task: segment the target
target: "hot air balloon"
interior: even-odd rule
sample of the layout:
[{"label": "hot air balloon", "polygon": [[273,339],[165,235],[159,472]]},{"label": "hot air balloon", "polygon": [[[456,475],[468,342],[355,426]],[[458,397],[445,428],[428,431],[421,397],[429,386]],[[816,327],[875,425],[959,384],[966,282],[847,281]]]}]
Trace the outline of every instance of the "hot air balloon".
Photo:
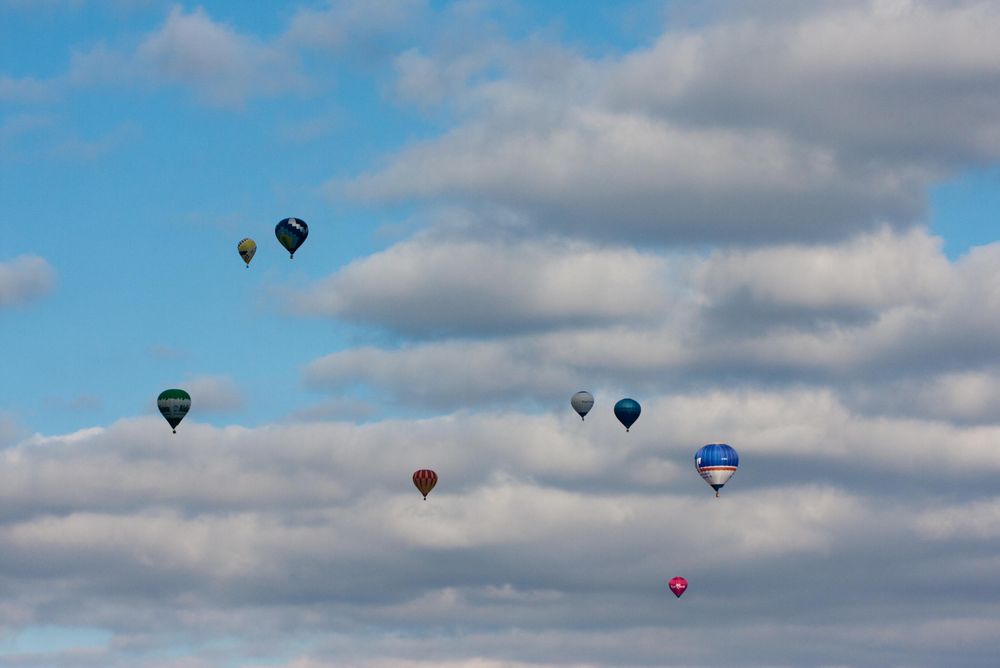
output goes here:
[{"label": "hot air balloon", "polygon": [[716,491],[716,497],[719,497],[719,491],[734,474],[739,464],[739,458],[735,449],[726,444],[708,444],[699,449],[695,455],[696,469],[704,480]]},{"label": "hot air balloon", "polygon": [[630,398],[624,398],[616,403],[614,407],[614,413],[617,418],[625,427],[627,432],[636,421],[641,413],[641,408],[638,402]]},{"label": "hot air balloon", "polygon": [[257,246],[254,240],[250,238],[244,238],[238,243],[237,248],[239,254],[246,264],[248,269],[251,261],[255,254]]},{"label": "hot air balloon", "polygon": [[181,421],[189,411],[191,403],[190,395],[185,391],[181,389],[167,389],[160,393],[157,400],[157,405],[160,412],[172,428],[174,433],[176,433],[176,428]]},{"label": "hot air balloon", "polygon": [[580,391],[571,396],[571,406],[580,416],[582,421],[584,419],[586,414],[590,411],[594,403],[594,398],[589,391]]},{"label": "hot air balloon", "polygon": [[686,590],[688,586],[687,580],[682,577],[673,577],[668,583],[669,589],[679,598]]},{"label": "hot air balloon", "polygon": [[278,240],[290,253],[290,257],[294,258],[294,253],[302,244],[306,239],[308,235],[308,226],[303,220],[295,218],[287,218],[280,221],[275,228],[275,234]]},{"label": "hot air balloon", "polygon": [[414,484],[423,496],[424,500],[437,483],[438,477],[434,471],[429,469],[421,469],[414,472],[412,478]]}]

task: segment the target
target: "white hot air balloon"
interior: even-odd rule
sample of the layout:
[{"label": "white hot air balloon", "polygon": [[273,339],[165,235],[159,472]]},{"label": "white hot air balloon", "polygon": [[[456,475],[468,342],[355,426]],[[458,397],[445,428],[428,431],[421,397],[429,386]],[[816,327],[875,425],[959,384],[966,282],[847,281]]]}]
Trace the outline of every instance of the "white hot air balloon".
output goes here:
[{"label": "white hot air balloon", "polygon": [[580,416],[582,421],[584,419],[586,414],[590,411],[594,404],[594,398],[592,394],[586,391],[580,391],[571,396],[571,406]]}]

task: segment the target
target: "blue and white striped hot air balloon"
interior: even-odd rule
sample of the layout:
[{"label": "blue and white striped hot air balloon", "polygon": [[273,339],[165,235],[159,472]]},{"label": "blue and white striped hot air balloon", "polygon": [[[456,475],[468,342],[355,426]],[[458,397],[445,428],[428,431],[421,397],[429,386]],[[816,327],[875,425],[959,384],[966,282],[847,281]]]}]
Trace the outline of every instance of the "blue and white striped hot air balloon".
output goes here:
[{"label": "blue and white striped hot air balloon", "polygon": [[735,449],[726,444],[709,444],[700,448],[695,455],[695,461],[696,469],[701,476],[716,492],[716,497],[719,497],[719,491],[734,474],[739,464],[739,457]]}]

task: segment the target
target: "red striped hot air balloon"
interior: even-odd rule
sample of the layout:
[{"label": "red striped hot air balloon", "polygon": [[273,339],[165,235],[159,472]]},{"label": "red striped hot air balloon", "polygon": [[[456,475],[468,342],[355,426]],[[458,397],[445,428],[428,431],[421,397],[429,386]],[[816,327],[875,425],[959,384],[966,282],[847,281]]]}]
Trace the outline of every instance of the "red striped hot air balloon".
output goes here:
[{"label": "red striped hot air balloon", "polygon": [[435,486],[438,480],[438,476],[433,470],[427,469],[421,469],[414,472],[412,478],[414,484],[426,500],[427,495]]},{"label": "red striped hot air balloon", "polygon": [[682,577],[673,577],[668,583],[669,589],[679,598],[686,590],[688,586],[687,580]]}]

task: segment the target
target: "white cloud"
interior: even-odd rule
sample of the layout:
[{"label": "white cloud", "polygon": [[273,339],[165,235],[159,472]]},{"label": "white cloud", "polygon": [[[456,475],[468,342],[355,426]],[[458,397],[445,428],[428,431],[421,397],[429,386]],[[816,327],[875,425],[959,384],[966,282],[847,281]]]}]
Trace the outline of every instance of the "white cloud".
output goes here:
[{"label": "white cloud", "polygon": [[[476,668],[565,666],[754,665],[951,665],[956,637],[964,664],[993,665],[1000,613],[982,583],[1000,581],[998,502],[984,493],[1000,468],[998,243],[976,249],[956,262],[945,260],[938,239],[911,224],[935,175],[993,156],[990,96],[994,45],[960,43],[995,29],[995,12],[982,4],[880,3],[863,12],[858,4],[822,3],[769,22],[749,20],[668,35],[643,52],[599,63],[564,53],[529,73],[534,54],[495,40],[450,64],[434,48],[415,47],[396,60],[400,96],[427,105],[456,97],[461,127],[401,152],[385,170],[357,178],[348,188],[363,196],[468,200],[476,211],[516,211],[495,230],[488,215],[469,225],[443,225],[348,265],[312,286],[304,310],[386,330],[396,346],[351,346],[306,365],[305,384],[334,394],[277,425],[217,428],[198,422],[198,411],[238,411],[245,396],[229,375],[189,377],[195,410],[175,436],[155,414],[61,435],[25,436],[0,413],[1,625],[14,630],[35,624],[96,625],[115,634],[105,649],[3,658],[10,665],[188,668],[265,661],[288,667],[422,665]],[[206,102],[237,107],[251,97],[300,90],[295,45],[366,49],[421,3],[350,4],[298,10],[287,34],[268,43],[180,7],[133,52],[98,48],[76,61],[78,81],[113,73],[191,87]],[[741,468],[717,500],[693,469],[692,452],[709,441],[730,441],[741,453]],[[643,415],[629,434],[615,421],[610,406],[626,393],[642,401]],[[921,78],[958,91],[917,109],[910,84]],[[719,238],[727,248],[653,253],[642,245]],[[869,145],[862,111],[880,133],[911,106],[916,122]],[[412,470],[435,468],[439,485],[424,502],[409,481]],[[568,407],[573,390],[592,389],[598,402],[584,423]],[[430,406],[443,416],[355,421]],[[692,587],[680,602],[666,591],[665,580],[681,573]],[[867,19],[888,41],[878,53]],[[706,645],[706,629],[727,629]],[[166,657],[182,643],[189,657]],[[841,47],[854,34],[858,53]]]},{"label": "white cloud", "polygon": [[55,142],[49,150],[50,154],[57,158],[87,161],[95,160],[125,143],[134,139],[141,135],[141,130],[136,124],[127,122],[95,138],[83,138],[75,136],[70,136]]},{"label": "white cloud", "polygon": [[[910,226],[924,214],[927,188],[945,175],[1000,158],[1000,127],[992,110],[1000,103],[987,92],[997,90],[999,52],[990,36],[1000,25],[1000,14],[990,3],[918,4],[899,12],[856,4],[815,7],[785,20],[737,19],[686,31],[667,31],[652,47],[601,62],[532,48],[506,48],[492,39],[462,53],[407,51],[397,61],[401,96],[426,104],[448,96],[461,113],[462,123],[433,139],[416,142],[391,156],[386,167],[360,175],[345,186],[347,195],[373,201],[442,200],[505,207],[530,216],[534,232],[662,245],[707,242],[729,244],[844,238],[883,225]],[[474,76],[492,67],[500,71],[492,77]]]},{"label": "white cloud", "polygon": [[0,101],[7,103],[38,103],[51,101],[57,97],[57,90],[52,82],[29,77],[14,78],[8,75],[0,74]]},{"label": "white cloud", "polygon": [[898,219],[916,215],[920,181],[886,177],[867,170],[846,170],[828,149],[795,144],[775,132],[684,128],[636,114],[575,108],[550,127],[538,128],[525,116],[520,124],[504,127],[485,122],[471,123],[440,138],[406,148],[384,171],[359,176],[345,192],[364,199],[451,198],[467,202],[483,200],[529,212],[542,229],[606,240],[671,244],[699,241],[756,241],[781,238],[835,237],[864,226],[869,215]]},{"label": "white cloud", "polygon": [[669,388],[697,386],[721,375],[741,383],[828,383],[840,392],[894,414],[912,414],[921,406],[929,417],[967,422],[990,420],[989,379],[968,374],[991,374],[1000,338],[1000,293],[996,294],[998,244],[982,246],[952,263],[941,254],[940,240],[919,229],[896,233],[884,229],[834,245],[785,245],[748,251],[719,251],[706,256],[661,256],[569,244],[549,246],[532,242],[409,241],[349,266],[316,286],[307,299],[307,308],[411,336],[476,335],[481,339],[457,338],[349,348],[313,360],[304,370],[308,385],[342,392],[363,384],[406,404],[446,408],[465,404],[549,400],[575,387],[616,387],[659,392]]},{"label": "white cloud", "polygon": [[[32,438],[0,453],[0,535],[6,547],[0,573],[10,583],[0,615],[7,625],[38,618],[69,626],[85,623],[114,632],[109,648],[142,667],[158,649],[184,638],[193,661],[213,657],[210,640],[222,630],[239,640],[228,651],[273,657],[294,645],[304,666],[334,659],[338,665],[388,665],[439,641],[441,629],[463,629],[447,650],[454,665],[543,665],[554,660],[602,665],[661,665],[663,624],[676,627],[675,614],[707,614],[746,642],[763,633],[771,644],[801,633],[783,622],[789,608],[809,606],[815,642],[833,647],[849,637],[859,665],[878,652],[910,643],[894,625],[905,608],[912,624],[948,623],[962,615],[911,614],[918,595],[888,597],[900,583],[886,572],[933,580],[955,537],[987,550],[997,536],[986,521],[961,519],[988,514],[990,501],[941,507],[932,499],[898,494],[914,472],[886,466],[878,487],[844,487],[857,478],[843,471],[868,469],[871,459],[844,456],[841,468],[815,464],[822,438],[782,444],[782,470],[768,475],[767,453],[747,440],[742,468],[717,501],[689,465],[690,453],[672,441],[669,425],[679,420],[713,422],[710,406],[737,425],[770,422],[770,412],[794,408],[706,396],[690,404],[650,401],[646,435],[611,432],[610,419],[581,422],[573,415],[453,415],[432,420],[399,420],[360,426],[337,423],[217,429],[196,424],[174,438],[151,416],[70,435]],[[681,477],[637,488],[629,471],[651,453],[686,464]],[[1000,573],[1000,563],[980,562],[950,576],[965,613],[983,605],[974,588],[962,595],[964,584]],[[410,470],[432,461],[442,480],[425,503],[409,483]],[[684,573],[692,587],[679,604],[664,589],[667,578]],[[843,626],[840,610],[859,602],[885,607],[862,613],[856,625]],[[693,644],[677,653],[678,662],[701,666],[712,660]],[[846,588],[838,574],[817,577],[830,562],[842,563],[854,586]],[[943,475],[935,460],[916,458],[917,476]],[[817,482],[803,483],[786,479],[803,465],[811,465]],[[969,633],[970,652],[988,645],[992,635]],[[967,468],[942,472],[955,484],[968,484]],[[567,655],[565,641],[583,626],[589,631]],[[704,628],[695,622],[672,632],[698,635]],[[819,613],[809,602],[819,596],[828,603]],[[889,462],[895,445],[875,435],[887,452]],[[988,622],[996,614],[986,607],[978,617]],[[98,655],[97,665],[124,665]],[[963,439],[959,429],[946,442]]]},{"label": "white cloud", "polygon": [[751,17],[695,30],[665,33],[652,48],[631,54],[610,66],[607,94],[615,103],[634,110],[636,106],[670,118],[715,125],[778,128],[805,141],[837,146],[841,153],[878,161],[917,160],[945,163],[994,157],[1000,146],[1000,127],[988,110],[996,82],[999,47],[987,37],[1000,21],[996,5],[989,2],[938,3],[914,1],[899,11],[886,11],[886,3],[838,3],[788,20]]},{"label": "white cloud", "polygon": [[18,306],[23,305],[47,296],[54,290],[56,282],[56,273],[52,266],[43,258],[32,255],[24,255],[11,260],[0,262],[0,308]]},{"label": "white cloud", "polygon": [[422,19],[428,10],[426,0],[341,0],[329,3],[323,9],[299,8],[292,18],[284,38],[289,45],[341,50],[356,45],[368,51],[378,49],[379,42],[410,29]]},{"label": "white cloud", "polygon": [[634,319],[640,320],[669,308],[670,298],[662,286],[671,269],[662,259],[627,249],[605,249],[583,244],[552,240],[547,242],[455,241],[420,237],[354,262],[313,287],[300,303],[307,312],[321,313],[418,335],[494,333]]},{"label": "white cloud", "polygon": [[4,411],[0,411],[0,448],[4,448],[8,445],[16,442],[25,435],[24,430],[16,416],[10,413]]},{"label": "white cloud", "polygon": [[900,305],[918,305],[939,301],[945,296],[952,278],[952,268],[941,251],[941,240],[919,229],[898,235],[885,228],[879,232],[856,238],[845,244],[825,247],[777,246],[751,251],[717,251],[700,269],[699,283],[707,298],[715,308],[746,313],[748,306],[756,305],[764,311],[782,309],[812,311],[863,310],[873,313]]},{"label": "white cloud", "polygon": [[183,386],[192,397],[192,404],[199,412],[214,413],[234,412],[240,410],[245,405],[245,399],[243,393],[233,379],[226,376],[211,375],[209,376],[195,376],[185,380]]},{"label": "white cloud", "polygon": [[964,424],[994,424],[1000,414],[1000,371],[993,364],[982,368],[940,373],[922,373],[905,375],[901,378],[853,388],[850,399],[851,404],[870,415],[901,415],[946,420]]},{"label": "white cloud", "polygon": [[964,504],[953,505],[924,512],[914,518],[914,526],[921,532],[934,540],[979,539],[989,539],[1000,538],[1000,498],[991,498]]},{"label": "white cloud", "polygon": [[277,44],[269,44],[225,24],[216,22],[201,7],[187,14],[180,6],[174,6],[161,27],[146,36],[132,53],[122,53],[102,43],[87,52],[74,52],[68,78],[74,85],[116,84],[126,80],[155,85],[178,85],[190,88],[202,102],[213,106],[242,107],[250,98],[274,96],[290,92],[302,93],[310,86],[301,71],[297,53]]}]

